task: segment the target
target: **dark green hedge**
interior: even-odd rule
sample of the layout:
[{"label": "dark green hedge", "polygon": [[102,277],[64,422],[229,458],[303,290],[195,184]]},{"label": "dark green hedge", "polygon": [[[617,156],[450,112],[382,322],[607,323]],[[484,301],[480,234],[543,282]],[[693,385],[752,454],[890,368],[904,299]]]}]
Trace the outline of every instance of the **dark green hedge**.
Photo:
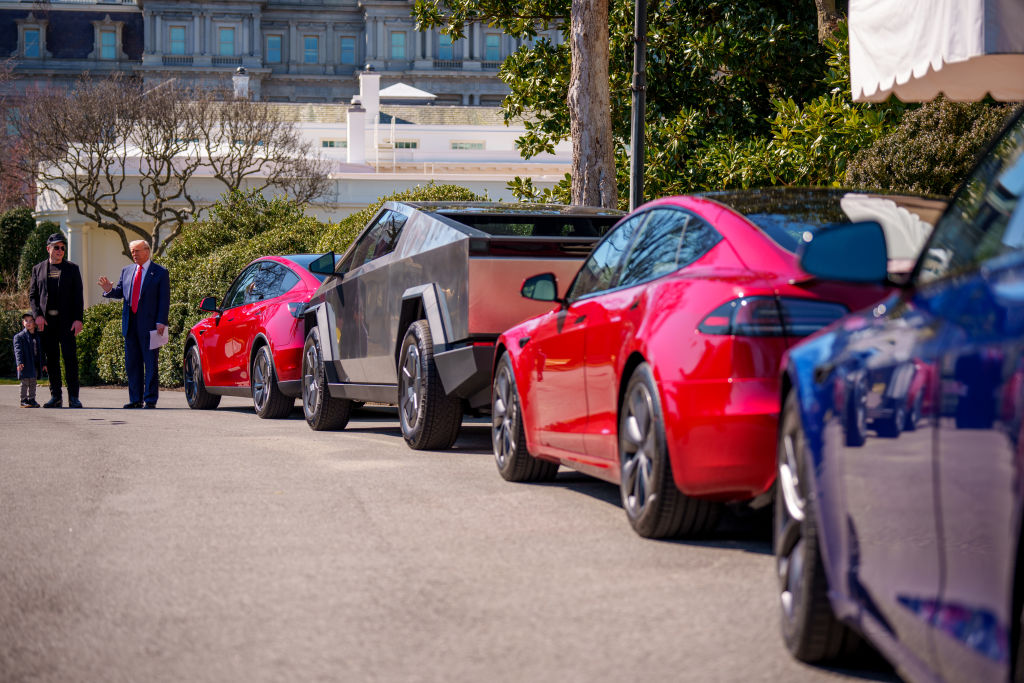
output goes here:
[{"label": "dark green hedge", "polygon": [[959,103],[940,98],[917,109],[905,112],[899,124],[889,133],[853,156],[847,168],[845,181],[848,186],[888,191],[950,196],[967,176],[980,154],[1000,130],[1015,105],[996,105],[989,103]]},{"label": "dark green hedge", "polygon": [[31,209],[27,207],[23,207],[10,210],[0,215],[0,287],[9,288],[15,284],[21,252],[29,236],[36,226]]},{"label": "dark green hedge", "polygon": [[44,221],[36,226],[28,235],[21,249],[17,269],[17,281],[19,287],[27,289],[32,269],[35,265],[47,258],[46,244],[48,236],[57,232],[61,232],[59,225],[51,221]]}]

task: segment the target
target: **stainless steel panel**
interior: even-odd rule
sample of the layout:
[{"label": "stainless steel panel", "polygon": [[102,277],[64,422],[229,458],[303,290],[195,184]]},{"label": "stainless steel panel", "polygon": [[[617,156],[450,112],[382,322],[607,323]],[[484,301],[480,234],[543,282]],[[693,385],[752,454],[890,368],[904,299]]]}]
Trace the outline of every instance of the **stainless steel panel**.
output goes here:
[{"label": "stainless steel panel", "polygon": [[551,310],[554,304],[548,302],[539,302],[523,298],[519,292],[523,281],[530,276],[546,272],[554,272],[558,281],[558,295],[563,298],[584,259],[531,259],[488,257],[475,257],[469,260],[469,291],[468,326],[469,334],[498,334],[521,321]]}]

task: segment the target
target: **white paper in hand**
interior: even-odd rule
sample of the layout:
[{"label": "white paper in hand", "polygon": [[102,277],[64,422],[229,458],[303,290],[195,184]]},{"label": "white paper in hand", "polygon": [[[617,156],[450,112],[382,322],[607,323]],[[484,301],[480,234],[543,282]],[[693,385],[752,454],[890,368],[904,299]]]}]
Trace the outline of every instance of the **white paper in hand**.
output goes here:
[{"label": "white paper in hand", "polygon": [[169,339],[169,328],[165,326],[163,334],[154,329],[150,333],[149,350],[156,349],[168,343]]}]

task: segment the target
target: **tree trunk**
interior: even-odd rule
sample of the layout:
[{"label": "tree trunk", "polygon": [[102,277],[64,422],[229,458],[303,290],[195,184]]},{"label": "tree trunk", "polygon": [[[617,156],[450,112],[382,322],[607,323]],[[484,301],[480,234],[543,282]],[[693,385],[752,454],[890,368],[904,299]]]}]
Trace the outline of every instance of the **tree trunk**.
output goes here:
[{"label": "tree trunk", "polygon": [[842,18],[841,14],[836,10],[835,0],[815,0],[817,15],[818,37],[819,43],[822,43],[832,35],[838,23]]},{"label": "tree trunk", "polygon": [[609,83],[609,45],[608,0],[572,0],[571,13],[571,73],[568,92],[568,103],[573,154],[571,198],[573,204],[615,208],[617,204],[617,191],[611,122]]}]

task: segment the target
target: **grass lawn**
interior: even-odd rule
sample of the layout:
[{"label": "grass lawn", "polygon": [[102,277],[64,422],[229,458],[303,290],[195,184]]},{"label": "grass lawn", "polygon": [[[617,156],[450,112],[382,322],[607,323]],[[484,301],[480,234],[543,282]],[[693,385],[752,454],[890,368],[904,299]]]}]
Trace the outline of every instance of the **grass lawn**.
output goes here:
[{"label": "grass lawn", "polygon": [[[16,378],[4,378],[0,377],[0,385],[20,385],[20,380]],[[48,379],[42,379],[37,382],[37,386],[48,386],[49,384]]]}]

